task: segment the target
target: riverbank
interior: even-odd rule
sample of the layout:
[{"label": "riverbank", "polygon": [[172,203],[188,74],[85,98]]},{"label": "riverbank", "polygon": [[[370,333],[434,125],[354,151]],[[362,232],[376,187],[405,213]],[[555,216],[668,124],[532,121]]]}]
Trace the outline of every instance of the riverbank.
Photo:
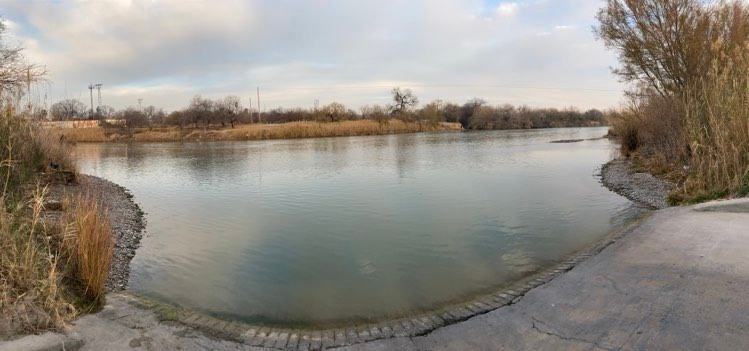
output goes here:
[{"label": "riverbank", "polygon": [[445,122],[433,123],[407,122],[395,120],[380,122],[372,120],[364,120],[333,122],[318,122],[314,121],[292,122],[277,124],[257,124],[239,125],[234,128],[229,127],[193,128],[186,127],[136,128],[129,129],[124,127],[98,128],[54,128],[50,130],[62,139],[72,142],[163,142],[186,141],[234,141],[331,137],[350,136],[396,134],[441,131],[460,131],[463,127],[458,123],[449,123]]},{"label": "riverbank", "polygon": [[88,175],[78,175],[78,182],[74,184],[56,184],[51,187],[47,196],[49,202],[60,202],[67,197],[74,198],[80,195],[92,194],[96,195],[96,200],[108,214],[111,222],[112,236],[114,247],[111,264],[105,286],[109,292],[120,291],[126,289],[130,270],[130,263],[141,240],[145,227],[144,213],[132,199],[133,197],[128,190],[121,186],[102,178]]},{"label": "riverbank", "polygon": [[[81,241],[85,230],[93,230],[85,227],[96,213],[98,219],[108,219],[106,241],[111,243],[111,257],[104,261],[96,260],[94,265],[108,264],[108,269],[101,269],[103,275],[100,281],[103,301],[104,294],[124,290],[127,286],[130,270],[130,263],[140,242],[144,227],[143,213],[125,188],[108,181],[97,177],[76,174],[74,181],[52,181],[47,184],[39,197],[40,201],[37,220],[45,231],[49,242],[60,241],[60,245],[65,245],[70,241]],[[47,306],[44,301],[22,300],[3,307],[4,314],[0,316],[0,340],[12,339],[21,337],[27,333],[55,329],[59,330],[77,316],[97,310],[100,306],[83,299],[84,293],[79,291],[77,279],[83,279],[70,272],[72,263],[66,262],[67,252],[51,245],[49,260],[62,256],[50,274],[55,281],[60,301],[56,301],[57,305]],[[92,212],[80,213],[76,208],[81,203],[96,204]],[[53,324],[47,316],[62,313],[56,310],[47,311],[42,308],[58,309],[67,313]],[[106,246],[89,253],[92,257],[105,251]],[[78,222],[71,222],[70,216],[76,216]],[[80,259],[76,259],[75,264],[79,264]]]},{"label": "riverbank", "polygon": [[663,209],[669,207],[668,198],[669,193],[676,185],[668,181],[657,178],[647,173],[639,173],[635,171],[631,161],[625,158],[621,157],[610,161],[601,167],[601,181],[604,186],[616,193],[629,199],[634,202],[652,209]]}]

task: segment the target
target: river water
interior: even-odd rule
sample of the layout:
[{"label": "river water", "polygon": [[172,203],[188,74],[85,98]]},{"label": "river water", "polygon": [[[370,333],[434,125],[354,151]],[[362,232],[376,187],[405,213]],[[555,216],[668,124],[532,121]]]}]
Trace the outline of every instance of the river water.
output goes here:
[{"label": "river water", "polygon": [[288,325],[317,325],[369,321],[427,310],[497,289],[595,242],[644,210],[602,187],[596,175],[600,166],[616,155],[616,147],[606,138],[572,143],[549,143],[554,140],[599,138],[607,132],[605,128],[437,133],[269,141],[112,144],[78,144],[77,151],[81,172],[107,178],[130,189],[147,214],[147,232],[133,261],[129,288],[136,293],[220,317],[247,322]]}]

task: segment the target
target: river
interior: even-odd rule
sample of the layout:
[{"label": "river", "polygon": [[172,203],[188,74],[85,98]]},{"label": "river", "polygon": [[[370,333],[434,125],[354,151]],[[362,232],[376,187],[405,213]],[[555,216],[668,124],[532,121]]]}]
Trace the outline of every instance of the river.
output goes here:
[{"label": "river", "polygon": [[[128,188],[146,213],[147,231],[132,263],[129,289],[139,294],[231,320],[278,325],[317,325],[370,321],[423,311],[497,289],[552,263],[600,239],[644,210],[601,186],[596,174],[601,165],[616,155],[616,145],[602,137],[607,128],[569,128],[538,130],[432,133],[332,138],[236,142],[138,143],[78,144],[76,151],[81,172],[106,178]],[[577,143],[550,143],[560,139],[587,139]]]}]

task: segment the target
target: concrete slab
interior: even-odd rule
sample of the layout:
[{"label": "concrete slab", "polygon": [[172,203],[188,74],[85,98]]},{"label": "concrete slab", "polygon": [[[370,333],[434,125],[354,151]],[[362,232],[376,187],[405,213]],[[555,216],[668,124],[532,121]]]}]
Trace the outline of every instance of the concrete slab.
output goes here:
[{"label": "concrete slab", "polygon": [[11,341],[4,342],[0,342],[0,351],[18,351],[22,350],[29,351],[74,351],[79,350],[82,345],[82,341],[74,339],[68,336],[56,333],[49,332],[39,335],[31,335]]}]

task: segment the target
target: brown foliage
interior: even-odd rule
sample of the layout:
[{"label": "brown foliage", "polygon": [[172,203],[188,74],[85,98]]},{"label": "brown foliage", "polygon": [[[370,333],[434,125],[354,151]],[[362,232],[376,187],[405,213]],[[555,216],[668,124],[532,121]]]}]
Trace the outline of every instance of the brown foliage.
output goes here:
[{"label": "brown foliage", "polygon": [[621,65],[615,72],[625,81],[638,84],[639,89],[630,94],[631,106],[612,120],[614,132],[622,137],[622,146],[625,154],[635,153],[652,169],[667,167],[671,175],[682,178],[682,186],[670,195],[673,202],[696,201],[722,196],[746,195],[749,191],[749,72],[749,5],[741,1],[717,1],[709,4],[699,0],[608,0],[607,5],[598,14],[600,25],[595,31],[608,47],[618,51]]}]

